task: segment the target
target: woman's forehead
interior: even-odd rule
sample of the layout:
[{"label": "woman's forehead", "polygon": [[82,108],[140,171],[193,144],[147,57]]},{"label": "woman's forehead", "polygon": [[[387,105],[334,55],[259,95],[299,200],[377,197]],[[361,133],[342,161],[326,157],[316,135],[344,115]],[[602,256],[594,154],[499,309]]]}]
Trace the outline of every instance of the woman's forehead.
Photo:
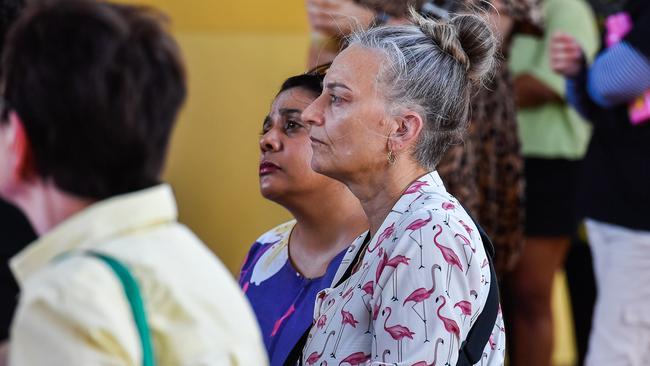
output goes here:
[{"label": "woman's forehead", "polygon": [[314,92],[300,87],[295,87],[282,91],[280,94],[279,93],[272,104],[280,106],[285,105],[310,105],[317,96]]},{"label": "woman's forehead", "polygon": [[314,101],[317,96],[313,92],[300,87],[295,87],[283,91],[279,94],[277,96],[272,103],[270,113],[272,115],[276,114],[280,115],[284,115],[288,112],[296,113],[300,113],[310,104]]},{"label": "woman's forehead", "polygon": [[327,87],[328,83],[359,83],[363,84],[368,83],[374,83],[377,79],[381,64],[385,56],[377,50],[372,49],[356,45],[352,45],[344,50],[336,57],[328,71],[324,81],[324,86]]}]

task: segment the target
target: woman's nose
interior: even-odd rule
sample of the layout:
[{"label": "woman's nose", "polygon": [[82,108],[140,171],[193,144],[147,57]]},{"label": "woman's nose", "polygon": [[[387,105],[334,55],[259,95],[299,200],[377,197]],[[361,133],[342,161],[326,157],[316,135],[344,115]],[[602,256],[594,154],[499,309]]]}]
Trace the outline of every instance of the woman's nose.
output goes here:
[{"label": "woman's nose", "polygon": [[275,129],[271,129],[262,135],[259,142],[261,151],[263,152],[278,151],[281,149],[282,143]]},{"label": "woman's nose", "polygon": [[321,97],[319,97],[312,102],[309,106],[303,110],[301,117],[302,121],[308,126],[310,127],[314,125],[319,126],[323,124],[321,101],[320,103]]}]

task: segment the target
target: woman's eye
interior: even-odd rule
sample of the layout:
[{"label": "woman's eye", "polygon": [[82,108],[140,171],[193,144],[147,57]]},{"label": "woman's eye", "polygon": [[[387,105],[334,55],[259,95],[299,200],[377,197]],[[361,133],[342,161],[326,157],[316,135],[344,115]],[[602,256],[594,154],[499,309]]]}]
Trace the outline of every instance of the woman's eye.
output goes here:
[{"label": "woman's eye", "polygon": [[341,102],[342,102],[342,98],[332,94],[330,96],[330,102],[333,104],[337,104]]},{"label": "woman's eye", "polygon": [[302,127],[297,121],[290,120],[286,122],[285,129],[287,130],[293,130]]},{"label": "woman's eye", "polygon": [[266,117],[264,121],[261,128],[260,135],[264,135],[271,129],[272,123],[269,117]]}]

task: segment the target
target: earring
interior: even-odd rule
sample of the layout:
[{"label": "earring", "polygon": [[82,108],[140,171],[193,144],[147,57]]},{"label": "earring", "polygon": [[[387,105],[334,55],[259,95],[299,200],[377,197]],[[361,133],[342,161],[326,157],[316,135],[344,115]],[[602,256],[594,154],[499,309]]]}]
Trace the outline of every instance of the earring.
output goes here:
[{"label": "earring", "polygon": [[395,164],[396,160],[396,157],[393,151],[391,150],[389,150],[387,157],[387,159],[390,165],[391,165]]}]

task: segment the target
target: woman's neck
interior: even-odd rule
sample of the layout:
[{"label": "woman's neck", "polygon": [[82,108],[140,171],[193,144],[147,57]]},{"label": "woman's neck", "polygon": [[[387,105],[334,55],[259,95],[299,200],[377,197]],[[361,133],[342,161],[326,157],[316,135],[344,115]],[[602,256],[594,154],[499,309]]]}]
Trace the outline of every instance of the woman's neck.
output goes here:
[{"label": "woman's neck", "polygon": [[348,183],[349,188],[359,200],[367,217],[368,217],[370,233],[373,237],[379,229],[381,225],[403,193],[406,188],[414,181],[423,175],[427,173],[427,170],[414,163],[406,162],[398,163],[382,171],[378,174],[368,174],[363,177],[354,177],[358,179]]},{"label": "woman's neck", "polygon": [[359,201],[345,186],[336,184],[340,187],[329,187],[313,193],[308,197],[302,197],[294,204],[284,205],[292,214],[297,222],[291,234],[289,245],[289,253],[294,266],[300,273],[309,278],[319,277],[324,274],[333,258],[351,244],[355,238],[368,228],[368,222]]}]

